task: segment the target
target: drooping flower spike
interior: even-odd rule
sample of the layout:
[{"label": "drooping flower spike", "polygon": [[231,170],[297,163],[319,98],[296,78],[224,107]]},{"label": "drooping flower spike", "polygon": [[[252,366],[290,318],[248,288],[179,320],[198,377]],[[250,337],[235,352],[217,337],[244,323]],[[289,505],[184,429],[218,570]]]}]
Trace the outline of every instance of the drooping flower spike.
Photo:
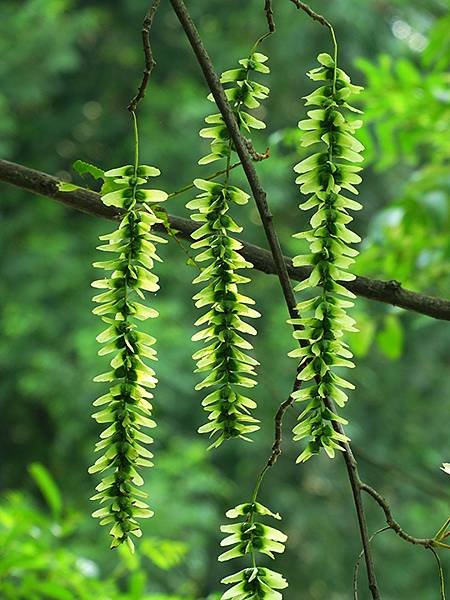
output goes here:
[{"label": "drooping flower spike", "polygon": [[146,189],[147,178],[160,175],[159,169],[151,166],[138,166],[136,157],[136,164],[110,170],[105,173],[105,186],[111,190],[101,197],[105,205],[119,207],[124,213],[117,230],[100,238],[104,243],[99,250],[117,255],[111,260],[94,263],[94,266],[109,273],[102,279],[93,282],[93,287],[104,290],[93,298],[98,305],[93,311],[106,323],[106,329],[96,338],[102,345],[99,355],[112,355],[111,370],[96,377],[95,381],[108,383],[109,390],[93,403],[101,409],[93,415],[97,422],[107,425],[96,445],[96,451],[102,451],[102,455],[88,471],[92,473],[101,472],[103,477],[92,500],[98,500],[103,506],[92,514],[101,519],[100,524],[111,526],[112,548],[126,542],[132,551],[134,547],[130,534],[139,538],[142,534],[137,519],[154,515],[144,500],[147,495],[138,488],[144,483],[137,467],[152,467],[152,453],[144,446],[154,441],[143,429],[156,427],[151,417],[153,396],[149,389],[155,388],[157,381],[154,371],[145,360],[156,360],[155,338],[139,330],[138,322],[157,317],[159,312],[145,304],[145,292],[154,293],[159,289],[158,278],[153,272],[154,262],[160,260],[156,252],[156,243],[166,242],[151,231],[159,221],[151,206],[168,198],[162,190]]},{"label": "drooping flower spike", "polygon": [[294,235],[309,242],[310,254],[294,257],[294,266],[312,266],[311,276],[296,287],[297,291],[314,290],[314,297],[297,304],[297,310],[302,317],[292,322],[299,327],[293,336],[302,342],[302,346],[289,354],[300,361],[299,380],[310,385],[292,394],[297,401],[307,403],[294,430],[294,440],[309,439],[309,443],[297,459],[304,462],[323,448],[331,458],[348,438],[334,429],[333,424],[347,422],[326,406],[326,398],[342,408],[348,398],[343,389],[353,389],[353,385],[338,374],[336,369],[353,367],[352,355],[343,339],[345,332],[355,331],[355,322],[345,311],[353,305],[354,295],[343,286],[341,282],[353,280],[355,276],[347,271],[358,252],[349,245],[360,241],[360,237],[346,226],[353,220],[348,211],[361,209],[361,204],[345,196],[345,192],[358,193],[355,186],[361,182],[360,176],[363,146],[353,135],[362,124],[360,120],[348,121],[348,111],[360,112],[348,103],[352,95],[363,89],[352,84],[349,77],[335,64],[335,60],[327,54],[321,54],[317,57],[321,66],[307,73],[310,78],[322,85],[306,98],[306,105],[319,107],[308,112],[308,119],[299,122],[299,127],[303,133],[301,142],[304,147],[320,144],[319,150],[296,165],[294,169],[299,175],[296,180],[303,194],[312,194],[310,198],[299,207],[303,210],[316,209],[310,220],[311,230]]},{"label": "drooping flower spike", "polygon": [[[243,230],[228,213],[232,204],[242,205],[248,203],[249,195],[229,182],[229,169],[233,145],[221,114],[213,114],[205,119],[209,127],[201,130],[200,136],[211,139],[211,152],[200,160],[199,164],[206,164],[222,159],[226,161],[227,170],[224,184],[196,178],[194,184],[201,193],[186,206],[195,211],[191,218],[202,225],[192,236],[195,241],[191,247],[199,252],[195,260],[200,263],[205,262],[206,266],[193,282],[205,285],[194,297],[197,308],[209,307],[206,311],[195,324],[204,328],[193,336],[193,340],[203,340],[207,346],[195,353],[193,357],[197,362],[197,372],[207,372],[206,376],[195,389],[213,388],[203,401],[203,405],[209,414],[208,422],[198,430],[203,433],[208,433],[215,439],[210,447],[217,447],[225,440],[236,437],[247,439],[248,434],[258,429],[257,421],[249,412],[257,406],[255,402],[242,393],[241,388],[252,388],[255,384],[255,367],[259,363],[246,353],[253,348],[244,335],[256,335],[256,330],[244,320],[261,316],[252,306],[254,301],[240,292],[240,286],[251,280],[237,273],[240,269],[253,267],[238,253],[242,246],[232,235]],[[265,64],[268,58],[259,53],[253,53],[249,58],[239,61],[240,68],[224,72],[221,78],[222,83],[232,85],[225,90],[240,127],[246,131],[263,128],[265,124],[251,115],[243,108],[256,108],[268,94],[268,88],[250,79],[252,72],[268,73],[269,69]]]},{"label": "drooping flower spike", "polygon": [[227,518],[234,519],[245,517],[243,521],[230,525],[223,525],[220,530],[228,535],[221,542],[222,546],[235,546],[219,556],[219,561],[225,561],[248,555],[252,557],[252,566],[222,579],[222,583],[233,585],[222,595],[221,600],[225,600],[233,598],[237,600],[282,600],[282,594],[276,590],[287,588],[288,584],[282,575],[265,567],[256,566],[256,553],[262,553],[273,559],[275,554],[284,552],[287,536],[279,530],[261,523],[259,518],[266,516],[276,519],[282,519],[278,513],[274,513],[258,502],[240,504],[226,513]]}]

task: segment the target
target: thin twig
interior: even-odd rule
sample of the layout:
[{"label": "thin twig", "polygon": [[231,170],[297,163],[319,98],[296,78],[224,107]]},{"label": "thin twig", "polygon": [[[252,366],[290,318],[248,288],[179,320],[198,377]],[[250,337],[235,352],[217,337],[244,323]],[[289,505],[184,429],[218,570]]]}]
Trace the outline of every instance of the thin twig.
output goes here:
[{"label": "thin twig", "polygon": [[446,600],[445,587],[445,581],[444,574],[441,561],[439,556],[435,549],[432,547],[429,548],[433,554],[435,558],[437,564],[438,572],[440,587],[440,600]]},{"label": "thin twig", "polygon": [[[235,169],[242,164],[238,161],[232,165],[227,169],[223,169],[216,172],[209,176],[204,178],[205,180],[209,181],[213,180],[229,171]],[[195,183],[191,183],[184,186],[173,192],[168,194],[168,199],[174,198],[191,189],[195,187]]]},{"label": "thin twig", "polygon": [[267,462],[267,467],[272,467],[276,462],[281,453],[282,433],[282,424],[284,415],[288,409],[294,402],[293,394],[300,389],[301,382],[296,375],[295,381],[291,395],[283,402],[280,405],[274,419],[275,430],[274,441],[269,458]]},{"label": "thin twig", "polygon": [[[354,570],[353,585],[354,600],[359,600],[358,589],[358,580],[359,566],[364,553],[363,549],[359,555],[355,564]],[[390,529],[390,527],[386,526],[376,531],[369,539],[370,544],[376,536],[381,533]]]},{"label": "thin twig", "polygon": [[[48,174],[8,161],[0,159],[0,181],[59,202],[71,208],[93,216],[114,220],[120,217],[120,211],[102,204],[99,193],[80,187],[68,192],[59,191],[60,180]],[[367,299],[392,305],[440,320],[450,321],[450,301],[446,299],[422,294],[403,288],[400,283],[378,280],[358,275],[354,281],[344,283],[345,287],[356,295]],[[240,240],[243,245],[242,252],[245,259],[252,263],[255,269],[266,274],[276,274],[276,267],[271,253],[256,245]],[[174,215],[168,215],[173,228],[177,230],[180,238],[191,240],[190,236],[197,227],[191,220]],[[290,279],[301,282],[310,276],[310,267],[293,267],[291,258],[283,256]]]},{"label": "thin twig", "polygon": [[360,481],[359,484],[360,489],[370,495],[382,509],[385,515],[387,525],[400,537],[411,544],[425,546],[423,547],[430,548],[436,545],[436,541],[432,538],[419,538],[412,536],[403,530],[399,523],[394,519],[389,505],[383,496],[370,486],[364,482]]},{"label": "thin twig", "polygon": [[264,9],[268,26],[269,32],[270,33],[274,33],[276,29],[272,4],[272,0],[265,0],[265,4]]},{"label": "thin twig", "polygon": [[142,33],[142,39],[145,62],[145,67],[144,69],[141,83],[136,94],[130,102],[127,107],[130,112],[135,112],[137,108],[138,103],[144,98],[151,73],[156,64],[154,59],[150,41],[150,32],[154,18],[160,3],[160,0],[153,0],[153,2],[146,14],[143,22]]},{"label": "thin twig", "polygon": [[256,501],[261,485],[266,474],[269,469],[274,466],[281,452],[283,418],[285,413],[294,402],[292,394],[300,388],[302,382],[298,379],[299,367],[297,371],[294,384],[293,389],[289,397],[280,404],[274,419],[274,441],[268,458],[258,476],[255,483],[252,495],[252,502]]},{"label": "thin twig", "polygon": [[[218,171],[209,176],[204,178],[207,181],[211,181],[228,172],[240,166],[242,162],[238,161],[228,167]],[[190,183],[180,188],[174,192],[168,194],[168,199],[174,198],[191,189],[195,187],[195,183]],[[259,162],[267,159],[270,155],[269,148],[262,154],[257,152],[253,149],[252,160]],[[251,141],[252,140],[246,140],[252,148],[253,148]]]}]

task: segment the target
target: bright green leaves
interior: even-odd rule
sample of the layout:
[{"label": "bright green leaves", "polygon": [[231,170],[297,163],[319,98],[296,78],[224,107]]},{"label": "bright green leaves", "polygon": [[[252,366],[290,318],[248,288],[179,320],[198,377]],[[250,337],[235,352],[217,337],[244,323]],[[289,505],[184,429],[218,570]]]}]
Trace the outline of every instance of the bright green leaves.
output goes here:
[{"label": "bright green leaves", "polygon": [[[193,298],[198,309],[208,309],[195,323],[203,328],[193,336],[193,341],[202,341],[206,346],[194,354],[193,358],[197,361],[197,372],[205,375],[195,389],[210,389],[202,403],[208,414],[208,422],[201,427],[198,432],[209,434],[214,440],[211,447],[217,447],[225,440],[236,437],[248,439],[247,435],[258,429],[257,420],[249,413],[257,404],[243,393],[245,389],[255,386],[257,360],[245,353],[253,347],[246,339],[246,335],[255,335],[256,331],[246,320],[261,316],[253,307],[254,301],[240,292],[240,285],[249,282],[248,278],[236,273],[241,269],[253,267],[238,253],[243,245],[231,236],[242,229],[229,213],[232,205],[245,205],[250,197],[247,193],[229,183],[229,171],[224,184],[197,178],[193,183],[201,193],[186,206],[195,212],[191,218],[201,226],[192,234],[194,241],[192,248],[198,252],[195,262],[207,264],[193,282],[204,286]],[[246,59],[239,60],[240,67],[224,72],[221,77],[221,83],[232,85],[226,87],[225,92],[240,128],[246,130],[262,128],[266,125],[245,110],[260,107],[260,101],[266,98],[269,92],[267,87],[250,79],[252,72],[268,73],[267,57],[259,53],[254,53]],[[216,113],[205,118],[207,126],[200,131],[200,136],[211,140],[211,152],[200,160],[198,164],[206,164],[223,158],[229,167],[233,145],[221,113]]]},{"label": "bright green leaves", "polygon": [[222,540],[221,545],[224,546],[234,545],[235,547],[221,554],[218,561],[226,561],[249,553],[253,551],[263,553],[274,559],[274,553],[282,553],[284,550],[284,543],[287,538],[283,533],[278,530],[260,523],[247,523],[245,522],[232,525],[226,525],[221,527],[221,531],[230,535]]},{"label": "bright green leaves", "polygon": [[355,297],[341,283],[355,278],[348,270],[358,252],[348,245],[360,241],[360,237],[346,226],[353,220],[348,211],[361,209],[361,205],[343,195],[344,190],[357,194],[356,185],[361,182],[359,163],[363,160],[361,153],[363,146],[353,135],[362,122],[347,120],[345,109],[355,111],[347,102],[352,94],[359,92],[362,88],[353,85],[347,75],[335,66],[333,58],[327,54],[320,54],[318,60],[321,66],[309,72],[309,77],[324,84],[306,98],[306,104],[319,107],[308,112],[308,119],[298,122],[303,133],[302,145],[306,147],[320,143],[321,148],[297,164],[293,169],[298,175],[296,180],[303,194],[312,194],[310,198],[300,206],[303,210],[316,209],[310,220],[311,230],[295,235],[309,242],[310,254],[294,257],[294,266],[311,266],[311,276],[296,287],[297,291],[320,288],[315,296],[297,305],[297,310],[301,317],[292,321],[297,326],[294,336],[302,346],[289,354],[299,361],[299,380],[310,385],[292,394],[295,400],[306,404],[294,429],[294,440],[309,439],[308,444],[298,458],[298,462],[304,462],[323,448],[330,457],[334,457],[336,449],[343,450],[348,438],[337,430],[339,425],[347,423],[330,408],[334,404],[343,407],[348,397],[343,389],[352,389],[353,385],[337,374],[335,370],[353,367],[352,355],[343,339],[344,333],[355,331],[355,322],[345,311],[354,304],[347,299]]},{"label": "bright green leaves", "polygon": [[286,588],[288,584],[281,575],[269,569],[255,566],[255,557],[258,553],[265,554],[273,559],[275,554],[284,552],[287,536],[279,530],[262,523],[258,519],[261,515],[274,517],[280,519],[279,515],[273,513],[261,504],[255,502],[240,505],[227,512],[227,517],[235,519],[241,516],[246,517],[242,521],[234,524],[221,526],[221,531],[227,535],[221,542],[222,547],[234,546],[219,556],[219,561],[225,561],[248,555],[252,557],[253,567],[245,569],[223,579],[222,583],[233,585],[222,595],[221,600],[236,598],[240,600],[281,600],[282,596],[277,590]]},{"label": "bright green leaves", "polygon": [[140,538],[142,534],[137,519],[151,517],[153,513],[144,500],[147,495],[138,488],[144,483],[138,471],[138,467],[151,467],[153,454],[144,446],[154,440],[144,431],[155,427],[155,422],[151,419],[153,394],[148,390],[155,387],[157,382],[154,370],[147,364],[146,360],[156,360],[155,338],[138,330],[136,322],[157,317],[158,312],[144,304],[145,291],[153,293],[159,289],[158,278],[152,271],[155,262],[160,260],[156,252],[156,243],[166,241],[152,233],[152,229],[159,221],[148,203],[164,201],[167,196],[163,191],[142,189],[147,177],[159,175],[159,170],[154,167],[130,165],[107,171],[104,177],[113,179],[116,189],[101,196],[104,203],[126,209],[121,221],[116,231],[100,238],[104,243],[99,249],[117,255],[114,259],[94,263],[95,267],[106,271],[106,276],[91,284],[101,292],[92,299],[99,305],[92,311],[101,317],[107,327],[96,338],[102,345],[99,355],[111,355],[110,370],[96,377],[95,381],[109,383],[109,391],[93,403],[101,409],[92,416],[97,422],[105,425],[95,449],[102,454],[90,469],[89,473],[102,473],[102,479],[92,500],[99,500],[102,507],[92,514],[100,519],[100,524],[110,526],[111,548],[125,542],[132,552],[134,547],[130,534]]}]

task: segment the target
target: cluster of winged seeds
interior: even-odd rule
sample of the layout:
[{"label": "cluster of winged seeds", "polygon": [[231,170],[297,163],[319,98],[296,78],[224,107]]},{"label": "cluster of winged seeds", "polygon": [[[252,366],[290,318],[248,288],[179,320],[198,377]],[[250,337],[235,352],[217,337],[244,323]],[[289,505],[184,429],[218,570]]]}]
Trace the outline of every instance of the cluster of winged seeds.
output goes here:
[{"label": "cluster of winged seeds", "polygon": [[[196,259],[197,263],[207,262],[206,266],[194,281],[205,286],[193,297],[198,308],[208,307],[207,312],[200,317],[196,323],[204,328],[193,336],[193,340],[202,340],[207,346],[195,353],[193,358],[197,361],[197,372],[207,372],[206,376],[195,389],[213,388],[203,401],[203,405],[209,414],[207,423],[200,428],[199,432],[208,433],[214,440],[211,447],[217,447],[225,440],[236,437],[247,439],[248,434],[258,429],[257,420],[249,414],[256,405],[254,401],[240,392],[241,388],[250,388],[256,385],[255,374],[256,360],[246,353],[252,349],[252,345],[243,335],[256,335],[256,330],[243,319],[259,317],[259,313],[250,306],[255,303],[252,299],[240,293],[240,285],[249,282],[249,278],[236,273],[240,269],[253,267],[239,254],[243,244],[233,238],[233,233],[239,233],[242,229],[229,214],[230,206],[234,204],[242,205],[247,203],[250,195],[229,183],[229,171],[233,145],[221,114],[217,113],[207,117],[205,121],[210,126],[201,130],[200,136],[211,139],[211,152],[198,162],[205,164],[223,159],[227,164],[224,184],[198,179],[193,182],[200,192],[196,198],[188,203],[187,207],[195,211],[191,218],[202,225],[194,232],[192,248],[199,251]],[[240,67],[223,73],[221,79],[223,84],[231,84],[225,91],[240,127],[246,131],[264,128],[265,124],[244,110],[259,107],[260,101],[266,98],[269,92],[268,88],[250,79],[252,72],[268,73],[269,69],[265,64],[268,58],[259,53],[252,53],[250,57],[239,61]]]},{"label": "cluster of winged seeds", "polygon": [[318,59],[320,66],[307,73],[312,80],[322,85],[306,98],[306,105],[319,107],[308,112],[308,119],[299,122],[303,146],[320,145],[318,151],[296,165],[294,169],[299,175],[296,180],[303,194],[311,194],[310,198],[299,207],[304,210],[316,209],[310,220],[311,230],[294,235],[309,242],[310,253],[294,257],[294,265],[312,267],[309,278],[297,286],[296,290],[314,289],[314,297],[297,304],[297,311],[302,317],[292,321],[298,328],[294,335],[302,346],[289,354],[300,360],[299,380],[311,385],[294,393],[295,400],[307,403],[294,430],[295,439],[309,438],[309,443],[299,457],[298,462],[305,461],[323,448],[331,458],[348,438],[338,431],[336,424],[347,422],[335,413],[334,404],[343,407],[348,397],[342,389],[355,387],[335,372],[337,368],[353,366],[351,353],[342,338],[345,332],[355,331],[354,321],[345,311],[354,304],[347,298],[355,298],[341,283],[355,278],[348,270],[358,252],[348,245],[361,240],[347,225],[353,220],[348,210],[359,210],[362,205],[344,195],[345,191],[357,194],[355,186],[362,181],[359,175],[363,146],[354,136],[355,130],[361,126],[361,120],[348,121],[347,112],[360,112],[347,103],[349,98],[363,88],[352,84],[348,75],[338,68],[333,58],[327,54],[319,54]]},{"label": "cluster of winged seeds", "polygon": [[279,530],[259,522],[262,515],[278,519],[282,519],[278,513],[274,513],[258,502],[240,504],[227,512],[226,516],[231,519],[245,518],[238,523],[222,526],[221,531],[229,535],[220,542],[222,546],[235,546],[219,556],[219,562],[248,555],[252,557],[252,566],[222,579],[223,584],[234,584],[222,595],[221,600],[233,599],[240,600],[281,600],[282,594],[276,590],[287,588],[288,584],[282,575],[265,567],[257,567],[256,562],[256,553],[262,553],[273,559],[275,554],[284,552],[287,536]]},{"label": "cluster of winged seeds", "polygon": [[140,537],[141,532],[137,519],[154,515],[145,502],[146,494],[139,489],[144,482],[136,467],[152,467],[152,453],[144,446],[154,441],[141,429],[154,427],[155,423],[151,418],[152,406],[150,401],[153,396],[150,391],[157,383],[154,370],[143,359],[156,360],[155,338],[139,330],[137,322],[158,316],[158,312],[142,303],[144,292],[154,293],[159,289],[158,278],[153,272],[154,261],[158,259],[155,243],[166,241],[152,233],[153,226],[159,221],[151,207],[152,203],[162,202],[168,197],[164,191],[142,188],[148,177],[158,176],[161,172],[153,166],[129,166],[108,170],[105,174],[107,188],[112,190],[102,196],[103,203],[123,209],[124,213],[117,230],[100,238],[105,243],[98,248],[102,251],[116,255],[112,260],[94,263],[94,267],[107,271],[105,278],[93,282],[93,287],[104,290],[93,298],[98,305],[94,311],[106,324],[106,329],[96,338],[102,345],[99,355],[112,355],[111,370],[96,377],[95,381],[108,383],[109,391],[94,402],[94,406],[102,406],[101,410],[93,415],[97,422],[107,424],[95,449],[104,453],[88,471],[105,473],[92,500],[99,500],[104,506],[92,514],[104,525],[111,525],[112,548],[124,542],[133,550],[130,534]]}]

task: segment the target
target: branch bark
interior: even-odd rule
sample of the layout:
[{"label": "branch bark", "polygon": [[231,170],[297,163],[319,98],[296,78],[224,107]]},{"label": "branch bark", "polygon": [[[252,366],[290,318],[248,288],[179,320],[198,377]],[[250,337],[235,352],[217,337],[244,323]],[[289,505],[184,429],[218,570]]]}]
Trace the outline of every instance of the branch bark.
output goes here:
[{"label": "branch bark", "polygon": [[147,86],[153,69],[156,65],[156,61],[154,59],[150,41],[150,30],[152,26],[154,18],[160,4],[160,0],[153,0],[152,4],[145,16],[141,33],[145,60],[145,65],[142,78],[141,83],[136,94],[130,102],[127,107],[130,112],[136,112],[138,104],[145,96]]},{"label": "branch bark", "polygon": [[266,235],[275,264],[276,270],[291,318],[296,318],[295,306],[296,300],[289,279],[279,241],[273,226],[273,217],[268,206],[265,192],[261,185],[244,139],[240,132],[239,128],[218,76],[196,28],[182,0],[171,0],[172,6],[187,36],[209,88],[222,115],[240,160],[255,201]]},{"label": "branch bark", "polygon": [[[51,175],[29,168],[19,164],[0,159],[0,181],[45,197],[50,198],[62,203],[71,208],[96,216],[108,219],[116,219],[120,215],[119,211],[104,205],[101,201],[99,194],[89,190],[81,188],[71,192],[61,192],[58,188],[59,180]],[[396,306],[441,320],[450,321],[450,301],[442,298],[429,296],[404,289],[398,281],[384,281],[358,276],[353,282],[345,282],[346,287],[358,296]],[[242,252],[243,256],[254,265],[255,269],[267,274],[276,274],[276,267],[270,252],[260,247],[241,240],[244,245]],[[196,225],[190,220],[174,215],[168,215],[172,227],[179,232],[178,237],[189,240],[192,232],[196,229]],[[290,279],[301,281],[308,277],[310,270],[306,267],[293,267],[291,258],[284,257]]]}]

